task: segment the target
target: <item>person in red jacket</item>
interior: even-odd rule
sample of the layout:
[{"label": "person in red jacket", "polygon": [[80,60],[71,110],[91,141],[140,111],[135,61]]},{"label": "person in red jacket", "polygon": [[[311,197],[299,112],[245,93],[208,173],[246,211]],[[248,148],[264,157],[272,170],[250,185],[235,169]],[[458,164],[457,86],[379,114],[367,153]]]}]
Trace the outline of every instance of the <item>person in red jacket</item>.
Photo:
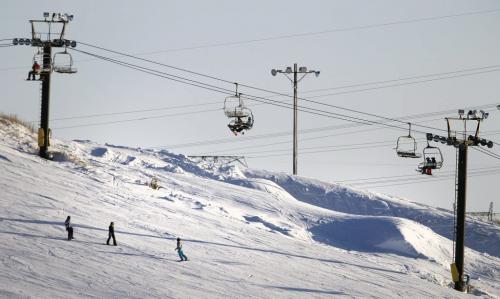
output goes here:
[{"label": "person in red jacket", "polygon": [[27,80],[36,80],[35,75],[40,73],[40,65],[35,61],[32,67],[32,70],[29,72]]}]

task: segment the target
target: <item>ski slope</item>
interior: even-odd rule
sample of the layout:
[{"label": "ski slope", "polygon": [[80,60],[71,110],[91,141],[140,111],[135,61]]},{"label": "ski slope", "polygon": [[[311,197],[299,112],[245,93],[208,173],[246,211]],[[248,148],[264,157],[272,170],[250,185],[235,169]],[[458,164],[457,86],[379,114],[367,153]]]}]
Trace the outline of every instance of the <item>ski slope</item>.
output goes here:
[{"label": "ski slope", "polygon": [[[449,265],[452,259],[452,212],[335,184],[279,173],[191,161],[187,157],[169,152],[98,144],[88,141],[71,141],[53,140],[54,162],[38,158],[35,134],[18,124],[0,117],[0,298],[351,298],[467,298],[472,295],[458,293],[452,289]],[[470,217],[467,228],[466,271],[472,277],[473,295],[482,298],[500,298],[500,228]],[[106,246],[107,226],[114,220],[118,246]],[[181,263],[174,249],[177,236],[184,240],[184,251],[190,260]],[[71,214],[76,239],[67,242],[63,222]],[[162,188],[154,190],[146,186],[155,176]]]}]

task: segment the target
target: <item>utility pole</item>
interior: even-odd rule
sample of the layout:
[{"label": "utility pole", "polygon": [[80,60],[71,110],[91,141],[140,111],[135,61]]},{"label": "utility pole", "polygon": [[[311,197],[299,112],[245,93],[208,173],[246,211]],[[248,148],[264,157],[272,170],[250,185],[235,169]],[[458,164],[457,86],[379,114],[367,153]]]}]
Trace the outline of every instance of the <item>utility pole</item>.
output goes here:
[{"label": "utility pole", "polygon": [[[458,155],[456,197],[457,202],[455,218],[457,218],[455,230],[456,234],[455,251],[454,263],[451,266],[453,279],[455,284],[454,288],[459,291],[465,291],[467,286],[467,279],[464,280],[464,255],[466,208],[467,174],[467,162],[468,148],[471,146],[486,146],[489,148],[493,148],[493,142],[479,137],[479,132],[480,124],[484,119],[488,118],[489,113],[482,111],[471,110],[464,116],[464,110],[459,110],[459,118],[446,118],[448,135],[447,137],[427,133],[427,140],[430,141],[440,142],[449,146],[453,146],[458,149]],[[460,123],[458,130],[452,130],[452,123]],[[468,130],[467,122],[475,124],[474,130]],[[469,135],[468,131],[474,134]]]},{"label": "utility pole", "polygon": [[[17,38],[13,39],[13,45],[29,45],[39,48],[33,59],[33,65],[37,64],[41,65],[39,71],[35,70],[34,65],[32,71],[39,75],[39,80],[42,86],[41,99],[41,106],[40,127],[38,131],[39,156],[45,159],[50,159],[50,155],[48,151],[50,144],[51,131],[49,126],[50,92],[51,75],[52,71],[69,74],[76,73],[76,69],[73,68],[71,55],[67,51],[67,46],[76,47],[76,42],[64,39],[65,30],[68,23],[73,20],[73,15],[44,12],[44,20],[30,20],[32,34],[31,38]],[[64,47],[66,51],[52,55],[52,47]],[[56,63],[56,55],[59,55],[58,61]],[[38,27],[44,27],[40,30]]]},{"label": "utility pole", "polygon": [[[297,88],[298,84],[307,74],[314,73],[318,78],[320,71],[309,70],[305,67],[297,67],[297,62],[294,65],[293,72],[291,67],[286,67],[285,71],[274,69],[271,70],[271,74],[274,76],[279,73],[283,74],[285,76],[292,82],[293,86],[293,140],[293,175],[297,175],[298,171],[297,167],[298,155],[298,143],[297,134],[298,126],[297,122],[298,118],[297,101],[298,101],[297,94]],[[288,76],[293,73],[293,80]],[[299,79],[298,74],[303,74]]]}]

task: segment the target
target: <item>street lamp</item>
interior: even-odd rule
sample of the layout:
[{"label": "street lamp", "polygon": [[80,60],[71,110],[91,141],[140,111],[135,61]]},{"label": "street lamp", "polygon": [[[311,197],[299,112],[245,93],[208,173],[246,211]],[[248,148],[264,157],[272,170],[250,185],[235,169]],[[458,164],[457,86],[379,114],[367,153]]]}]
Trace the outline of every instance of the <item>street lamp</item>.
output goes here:
[{"label": "street lamp", "polygon": [[[293,97],[294,101],[293,106],[294,113],[293,122],[293,174],[296,175],[297,173],[297,112],[297,83],[299,82],[308,74],[314,73],[316,77],[319,77],[320,71],[309,70],[303,66],[297,69],[297,63],[294,63],[293,71],[291,67],[286,67],[285,71],[281,70],[273,69],[272,68],[271,73],[274,77],[279,73],[283,74],[286,77],[293,83],[293,89],[294,93]],[[302,74],[302,76],[297,80],[298,74]],[[288,76],[293,73],[293,79]]]}]

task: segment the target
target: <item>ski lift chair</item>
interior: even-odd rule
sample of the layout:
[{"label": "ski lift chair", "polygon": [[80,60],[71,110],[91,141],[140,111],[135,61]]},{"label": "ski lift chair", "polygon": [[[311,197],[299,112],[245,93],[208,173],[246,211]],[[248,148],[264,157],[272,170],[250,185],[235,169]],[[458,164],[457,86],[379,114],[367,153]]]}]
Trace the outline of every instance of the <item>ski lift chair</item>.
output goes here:
[{"label": "ski lift chair", "polygon": [[73,60],[71,54],[67,52],[66,48],[63,52],[55,53],[53,59],[53,63],[52,61],[54,71],[59,73],[72,74],[77,72],[77,68],[73,68]]},{"label": "ski lift chair", "polygon": [[409,127],[408,135],[404,136],[400,136],[397,140],[396,148],[396,152],[399,157],[408,158],[419,158],[422,156],[421,155],[417,153],[417,143],[414,137],[411,136],[411,123],[408,123]]},{"label": "ski lift chair", "polygon": [[397,154],[399,157],[408,158],[420,158],[421,156],[417,151],[417,143],[415,139],[411,136],[409,135],[407,136],[400,136],[397,140],[396,150]]},{"label": "ski lift chair", "polygon": [[251,110],[245,106],[241,98],[241,94],[237,93],[237,83],[236,86],[236,91],[235,95],[229,96],[225,98],[224,105],[224,115],[230,119],[228,126],[231,131],[236,134],[241,132],[243,135],[245,130],[249,130],[253,127],[254,119],[253,115]]},{"label": "ski lift chair", "polygon": [[224,107],[224,112],[226,116],[230,118],[241,117],[247,117],[249,114],[249,109],[245,107],[243,102],[239,94],[238,95],[230,96],[225,98]]},{"label": "ski lift chair", "polygon": [[250,110],[250,112],[244,114],[248,116],[240,117],[236,117],[232,119],[231,120],[228,125],[229,129],[234,133],[236,134],[241,132],[244,135],[245,131],[250,130],[253,126],[254,120],[253,115]]},{"label": "ski lift chair", "polygon": [[424,148],[423,153],[423,162],[420,163],[417,170],[424,174],[431,174],[431,171],[427,172],[426,170],[438,169],[442,168],[443,162],[443,156],[441,150],[437,147],[433,147],[428,144],[426,148]]}]

